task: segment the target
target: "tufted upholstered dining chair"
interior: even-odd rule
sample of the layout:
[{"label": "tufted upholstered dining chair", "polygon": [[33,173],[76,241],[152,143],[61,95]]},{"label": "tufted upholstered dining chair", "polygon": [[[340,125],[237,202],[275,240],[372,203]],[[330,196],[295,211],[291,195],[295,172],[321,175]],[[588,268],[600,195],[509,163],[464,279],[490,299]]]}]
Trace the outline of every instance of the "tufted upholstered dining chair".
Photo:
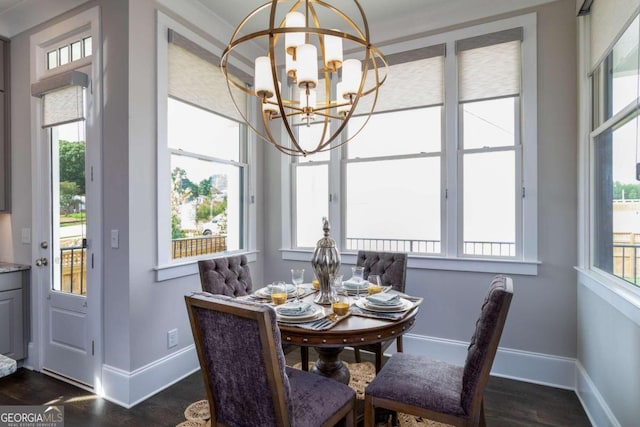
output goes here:
[{"label": "tufted upholstered dining chair", "polygon": [[291,426],[298,427],[331,426],[344,419],[349,427],[355,426],[355,392],[348,386],[318,375],[286,367],[280,343],[281,338],[273,308],[268,306],[217,295],[192,295],[185,298],[193,335],[204,380],[213,426]]},{"label": "tufted upholstered dining chair", "polygon": [[400,353],[394,354],[365,390],[365,427],[374,426],[374,413],[376,407],[397,411],[456,426],[485,426],[483,398],[483,391],[489,377],[513,294],[513,286],[511,278],[499,275],[494,277],[487,293],[469,345],[466,360],[464,366],[458,366],[420,356]]},{"label": "tufted upholstered dining chair", "polygon": [[[209,293],[235,297],[247,295],[252,292],[252,282],[247,257],[243,255],[232,256],[198,261],[199,272],[202,290]],[[287,355],[297,347],[287,343],[283,343],[283,350]],[[302,349],[302,356],[306,355],[308,360],[308,348]]]},{"label": "tufted upholstered dining chair", "polygon": [[245,255],[232,256],[198,261],[198,265],[202,290],[214,294],[218,294],[230,296],[243,296],[252,292],[252,282],[247,259]]},{"label": "tufted upholstered dining chair", "polygon": [[[384,286],[391,286],[394,290],[405,293],[405,289],[407,262],[407,253],[388,252],[358,251],[356,265],[364,268],[364,277],[367,278],[371,274],[378,274],[381,278],[381,284]],[[384,350],[392,344],[393,340],[388,340],[380,343],[356,347],[354,349],[356,362],[361,362],[360,350],[368,351],[375,353],[375,365],[376,373],[381,370]],[[401,336],[396,339],[396,348],[398,352],[403,352],[403,342]]]}]

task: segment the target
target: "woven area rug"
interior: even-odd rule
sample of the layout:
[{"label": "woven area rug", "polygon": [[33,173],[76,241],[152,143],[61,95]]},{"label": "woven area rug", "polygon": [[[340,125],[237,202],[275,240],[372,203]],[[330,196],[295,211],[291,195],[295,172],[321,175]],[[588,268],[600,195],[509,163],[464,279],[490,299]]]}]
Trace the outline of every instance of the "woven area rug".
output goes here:
[{"label": "woven area rug", "polygon": [[[367,385],[375,376],[375,369],[373,364],[369,362],[359,363],[349,363],[343,362],[350,372],[351,376],[349,386],[355,390],[358,399],[364,399],[364,390]],[[208,404],[207,400],[201,400],[188,406],[184,413],[186,420],[175,427],[210,427],[210,416]],[[399,413],[398,418],[400,427],[447,427],[448,425],[412,416],[405,414]],[[301,364],[297,363],[292,368],[301,369]],[[378,427],[387,426],[387,424],[378,424]]]}]

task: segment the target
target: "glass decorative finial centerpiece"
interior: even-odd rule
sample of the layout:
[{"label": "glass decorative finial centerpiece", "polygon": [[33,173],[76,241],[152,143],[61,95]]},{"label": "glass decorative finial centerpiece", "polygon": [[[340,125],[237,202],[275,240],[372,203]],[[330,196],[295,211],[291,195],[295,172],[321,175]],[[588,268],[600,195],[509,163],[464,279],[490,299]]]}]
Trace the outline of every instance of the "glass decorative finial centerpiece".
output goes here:
[{"label": "glass decorative finial centerpiece", "polygon": [[320,284],[320,290],[318,294],[314,299],[315,304],[329,305],[333,302],[331,293],[330,276],[338,273],[341,263],[340,255],[336,247],[335,242],[330,236],[330,226],[327,218],[323,216],[323,225],[324,237],[319,240],[311,262],[316,276]]}]

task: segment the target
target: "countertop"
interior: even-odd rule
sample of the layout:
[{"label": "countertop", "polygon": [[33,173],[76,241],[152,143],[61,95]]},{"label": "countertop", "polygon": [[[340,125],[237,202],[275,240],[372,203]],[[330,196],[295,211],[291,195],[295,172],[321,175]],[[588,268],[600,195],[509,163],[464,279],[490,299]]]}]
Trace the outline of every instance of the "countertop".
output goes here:
[{"label": "countertop", "polygon": [[28,265],[17,264],[4,262],[0,262],[0,274],[4,273],[8,273],[18,271],[29,270],[31,267]]}]

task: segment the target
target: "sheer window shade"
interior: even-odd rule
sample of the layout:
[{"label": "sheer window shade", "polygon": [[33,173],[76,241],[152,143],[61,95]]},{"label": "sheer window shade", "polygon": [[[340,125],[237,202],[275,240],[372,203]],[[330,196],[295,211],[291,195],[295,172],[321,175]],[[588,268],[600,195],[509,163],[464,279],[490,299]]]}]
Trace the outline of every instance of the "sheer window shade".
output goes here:
[{"label": "sheer window shade", "polygon": [[[226,80],[218,65],[219,59],[212,54],[199,47],[192,48],[185,41],[184,37],[172,33],[168,47],[169,65],[169,83],[168,88],[170,96],[187,103],[238,121],[244,121],[235,106],[229,93]],[[234,98],[238,104],[238,108],[246,115],[247,107],[245,94],[239,89],[232,86],[234,93]],[[181,43],[175,43],[178,39]]]},{"label": "sheer window shade", "polygon": [[463,102],[512,96],[520,93],[521,77],[521,44],[523,33],[521,28],[499,32],[462,40],[456,41],[456,51],[458,56],[459,78],[459,101]]},{"label": "sheer window shade", "polygon": [[593,70],[603,60],[624,28],[628,25],[635,16],[640,8],[640,0],[598,0],[593,2],[590,9],[591,58],[591,65]]},{"label": "sheer window shade", "polygon": [[[426,106],[442,105],[444,101],[444,65],[445,45],[437,45],[425,48],[388,56],[388,60],[390,64],[387,79],[380,88],[374,112],[381,112]],[[358,115],[366,114],[370,111],[374,98],[372,94],[360,99],[354,114]],[[365,86],[365,91],[375,80],[375,71],[369,69]]]},{"label": "sheer window shade", "polygon": [[31,88],[32,96],[41,97],[43,100],[42,104],[43,112],[43,127],[50,127],[73,122],[85,119],[84,90],[88,85],[88,76],[80,71],[73,71],[65,72],[33,84]]}]

